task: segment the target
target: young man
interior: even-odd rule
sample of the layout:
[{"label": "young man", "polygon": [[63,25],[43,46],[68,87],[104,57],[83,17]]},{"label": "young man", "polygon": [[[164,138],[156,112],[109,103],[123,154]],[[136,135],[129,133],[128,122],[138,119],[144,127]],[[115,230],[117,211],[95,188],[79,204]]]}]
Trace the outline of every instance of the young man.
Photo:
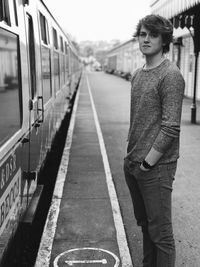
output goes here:
[{"label": "young man", "polygon": [[139,21],[135,34],[138,38],[140,50],[145,57],[146,63],[143,67],[135,71],[132,77],[131,84],[131,98],[130,123],[127,152],[124,163],[124,169],[126,181],[129,188],[133,203],[134,208],[134,212],[138,225],[142,227],[143,239],[143,267],[175,267],[175,244],[173,235],[171,213],[171,195],[173,182],[179,155],[179,139],[182,104],[185,83],[181,74],[177,66],[169,61],[164,55],[169,49],[169,45],[172,40],[173,28],[172,24],[166,19],[157,15],[148,15]]}]

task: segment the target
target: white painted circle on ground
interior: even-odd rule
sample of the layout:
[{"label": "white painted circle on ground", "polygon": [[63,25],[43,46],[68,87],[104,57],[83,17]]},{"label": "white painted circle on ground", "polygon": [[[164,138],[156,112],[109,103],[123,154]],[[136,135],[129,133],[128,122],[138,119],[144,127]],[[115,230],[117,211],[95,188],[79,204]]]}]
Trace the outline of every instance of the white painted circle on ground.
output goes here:
[{"label": "white painted circle on ground", "polygon": [[83,248],[77,248],[68,250],[60,254],[55,258],[54,263],[54,267],[59,267],[66,266],[64,267],[71,266],[77,267],[80,266],[88,266],[94,267],[92,266],[113,267],[118,267],[120,262],[119,258],[113,253],[107,250],[99,248],[94,248],[87,247]]}]

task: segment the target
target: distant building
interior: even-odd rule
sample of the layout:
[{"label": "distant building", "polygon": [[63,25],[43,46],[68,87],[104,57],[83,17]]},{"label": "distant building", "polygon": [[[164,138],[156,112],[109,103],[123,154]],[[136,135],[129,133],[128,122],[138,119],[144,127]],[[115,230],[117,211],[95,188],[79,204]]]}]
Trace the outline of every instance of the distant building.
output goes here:
[{"label": "distant building", "polygon": [[196,121],[196,99],[200,100],[200,72],[199,74],[200,66],[199,60],[200,42],[200,0],[159,0],[152,0],[150,6],[153,14],[158,14],[167,18],[170,19],[174,26],[175,30],[174,36],[175,38],[173,49],[173,58],[177,63],[185,79],[186,83],[185,95],[193,99],[193,103],[191,108],[192,112],[191,120],[194,122]]},{"label": "distant building", "polygon": [[139,50],[138,41],[134,38],[131,39],[123,43],[118,46],[113,48],[107,52],[106,58],[105,65],[106,70],[111,73],[115,72],[120,73],[131,73],[136,69],[141,66],[144,62],[144,58]]}]

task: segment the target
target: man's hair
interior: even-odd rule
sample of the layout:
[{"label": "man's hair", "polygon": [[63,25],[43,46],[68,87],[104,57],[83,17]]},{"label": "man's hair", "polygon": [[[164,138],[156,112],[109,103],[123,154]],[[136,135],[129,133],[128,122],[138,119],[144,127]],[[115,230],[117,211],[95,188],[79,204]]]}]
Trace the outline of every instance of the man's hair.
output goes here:
[{"label": "man's hair", "polygon": [[161,16],[152,14],[153,15],[148,15],[141,19],[137,25],[135,34],[132,36],[137,37],[138,37],[142,26],[152,33],[159,34],[161,34],[164,45],[163,48],[163,53],[165,53],[169,51],[169,44],[172,42],[173,38],[173,26],[171,22],[167,19]]}]

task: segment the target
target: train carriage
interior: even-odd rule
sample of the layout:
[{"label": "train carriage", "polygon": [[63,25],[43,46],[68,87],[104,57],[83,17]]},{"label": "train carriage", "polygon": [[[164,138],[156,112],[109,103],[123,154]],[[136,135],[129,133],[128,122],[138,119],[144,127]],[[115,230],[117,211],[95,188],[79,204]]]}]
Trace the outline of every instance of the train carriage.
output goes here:
[{"label": "train carriage", "polygon": [[46,6],[43,1],[5,0],[0,0],[0,7],[0,124],[0,261],[20,222],[23,218],[30,204],[36,193],[41,192],[41,186],[38,185],[38,175],[45,161],[46,156],[50,148],[55,135],[60,126],[61,122],[69,108],[71,99],[77,88],[81,73],[81,63],[77,53],[68,35],[66,35]]}]

